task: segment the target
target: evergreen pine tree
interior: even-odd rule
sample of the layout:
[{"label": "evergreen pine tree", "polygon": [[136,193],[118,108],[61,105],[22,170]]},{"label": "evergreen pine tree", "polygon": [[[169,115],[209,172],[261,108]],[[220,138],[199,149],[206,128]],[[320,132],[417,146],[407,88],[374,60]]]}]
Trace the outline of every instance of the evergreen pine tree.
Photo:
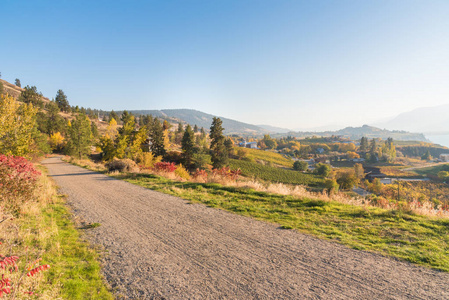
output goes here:
[{"label": "evergreen pine tree", "polygon": [[163,128],[159,120],[158,119],[154,119],[153,123],[150,129],[150,149],[154,156],[165,156],[166,152],[166,150],[164,144],[164,133]]},{"label": "evergreen pine tree", "polygon": [[369,147],[368,140],[366,137],[362,137],[360,143],[360,150],[363,151],[367,151]]},{"label": "evergreen pine tree", "polygon": [[187,125],[182,140],[182,147],[183,157],[184,163],[187,168],[190,168],[192,165],[192,160],[195,150],[194,133],[190,125]]},{"label": "evergreen pine tree", "polygon": [[115,113],[113,109],[109,114],[109,120],[107,121],[111,121],[111,119],[114,119],[115,121],[119,121],[119,118],[116,112]]},{"label": "evergreen pine tree", "polygon": [[228,162],[228,155],[227,150],[225,144],[225,138],[223,135],[223,131],[222,122],[220,118],[214,117],[210,130],[211,145],[210,146],[212,157],[211,159],[213,167],[217,169],[226,166]]},{"label": "evergreen pine tree", "polygon": [[55,101],[61,111],[67,112],[70,111],[70,106],[66,96],[64,92],[61,89],[57,91],[57,95],[56,96]]}]

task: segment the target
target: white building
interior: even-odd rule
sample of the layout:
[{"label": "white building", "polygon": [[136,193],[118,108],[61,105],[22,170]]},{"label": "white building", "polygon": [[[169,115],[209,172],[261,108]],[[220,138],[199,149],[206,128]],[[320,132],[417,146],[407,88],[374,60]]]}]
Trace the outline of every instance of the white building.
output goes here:
[{"label": "white building", "polygon": [[445,154],[440,154],[440,160],[447,162],[449,162],[449,153],[443,153]]}]

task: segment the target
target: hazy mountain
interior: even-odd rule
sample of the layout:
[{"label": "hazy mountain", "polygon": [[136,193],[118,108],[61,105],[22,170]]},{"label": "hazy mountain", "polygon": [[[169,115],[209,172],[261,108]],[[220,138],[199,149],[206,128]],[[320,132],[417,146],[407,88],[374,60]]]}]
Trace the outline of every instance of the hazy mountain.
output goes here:
[{"label": "hazy mountain", "polygon": [[[191,109],[167,109],[163,110],[132,110],[131,112],[136,115],[145,115],[150,114],[156,117],[164,118],[172,121],[173,122],[182,121],[191,125],[192,126],[196,125],[201,128],[204,127],[207,131],[210,128],[214,115]],[[258,126],[226,118],[220,117],[223,123],[225,129],[224,133],[227,134],[254,135],[261,135],[270,131]]]},{"label": "hazy mountain", "polygon": [[287,133],[293,131],[290,129],[277,127],[269,125],[256,125],[259,127],[271,132],[276,133]]},{"label": "hazy mountain", "polygon": [[423,141],[427,141],[424,135],[420,133],[413,133],[404,131],[394,130],[392,131],[378,128],[366,125],[359,127],[347,127],[343,129],[335,131],[325,131],[317,132],[313,131],[305,132],[290,132],[286,134],[278,134],[274,136],[283,136],[287,135],[297,137],[307,137],[318,136],[329,137],[333,135],[335,136],[339,136],[348,138],[352,140],[357,140],[364,136],[368,138],[380,138],[385,139],[390,137],[396,140],[406,140]]},{"label": "hazy mountain", "polygon": [[431,107],[424,107],[400,114],[396,117],[386,122],[379,122],[373,125],[383,128],[392,129],[398,129],[417,132],[430,133],[449,133],[449,104]]}]

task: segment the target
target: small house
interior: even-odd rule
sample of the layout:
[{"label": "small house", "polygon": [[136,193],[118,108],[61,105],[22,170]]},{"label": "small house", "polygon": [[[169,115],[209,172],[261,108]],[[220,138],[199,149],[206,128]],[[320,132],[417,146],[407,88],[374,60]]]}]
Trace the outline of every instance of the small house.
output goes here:
[{"label": "small house", "polygon": [[444,154],[440,154],[440,160],[445,162],[449,162],[449,153],[442,153]]}]

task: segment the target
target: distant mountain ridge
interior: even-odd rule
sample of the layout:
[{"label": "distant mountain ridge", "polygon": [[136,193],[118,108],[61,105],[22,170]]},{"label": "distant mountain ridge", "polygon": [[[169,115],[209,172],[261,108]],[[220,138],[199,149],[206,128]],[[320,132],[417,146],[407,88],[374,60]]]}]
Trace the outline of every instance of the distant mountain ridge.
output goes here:
[{"label": "distant mountain ridge", "polygon": [[[372,126],[364,125],[360,127],[348,127],[336,131],[304,132],[301,131],[295,132],[288,129],[276,127],[268,125],[254,125],[226,118],[220,117],[223,122],[223,126],[227,135],[236,134],[246,136],[244,135],[260,136],[264,134],[269,134],[275,137],[283,137],[287,136],[302,137],[321,136],[326,137],[334,135],[348,138],[354,140],[359,139],[364,136],[368,138],[380,138],[385,139],[389,137],[398,140],[404,140],[427,141],[424,135],[420,133],[414,133],[396,130],[392,131],[378,128]],[[200,127],[204,127],[207,131],[210,128],[214,115],[191,109],[165,109],[163,110],[132,110],[131,112],[136,115],[145,115],[150,114],[155,117],[167,119],[173,122],[181,122],[190,124],[192,126],[196,125]]]},{"label": "distant mountain ridge", "polygon": [[375,123],[374,126],[390,129],[400,129],[410,131],[427,133],[428,134],[445,133],[449,134],[449,104],[432,107],[426,107],[418,108],[408,112],[402,113],[387,122]]},{"label": "distant mountain ridge", "polygon": [[[136,115],[151,115],[155,117],[172,119],[172,121],[176,122],[176,120],[182,121],[191,125],[192,126],[196,125],[201,128],[202,126],[207,130],[209,130],[213,120],[214,115],[191,109],[164,109],[162,110],[131,110],[130,112]],[[248,135],[261,135],[272,132],[271,131],[258,126],[222,117],[220,117],[223,123],[224,133],[229,135],[233,134]]]},{"label": "distant mountain ridge", "polygon": [[338,136],[347,138],[353,140],[357,140],[363,137],[372,138],[379,138],[386,139],[390,137],[396,140],[428,141],[425,136],[421,133],[413,133],[405,131],[401,131],[397,130],[392,131],[371,126],[365,125],[359,127],[348,127],[335,131],[309,132],[289,132],[286,134],[279,134],[273,135],[277,137],[283,136],[304,137],[320,136],[323,137]]}]

